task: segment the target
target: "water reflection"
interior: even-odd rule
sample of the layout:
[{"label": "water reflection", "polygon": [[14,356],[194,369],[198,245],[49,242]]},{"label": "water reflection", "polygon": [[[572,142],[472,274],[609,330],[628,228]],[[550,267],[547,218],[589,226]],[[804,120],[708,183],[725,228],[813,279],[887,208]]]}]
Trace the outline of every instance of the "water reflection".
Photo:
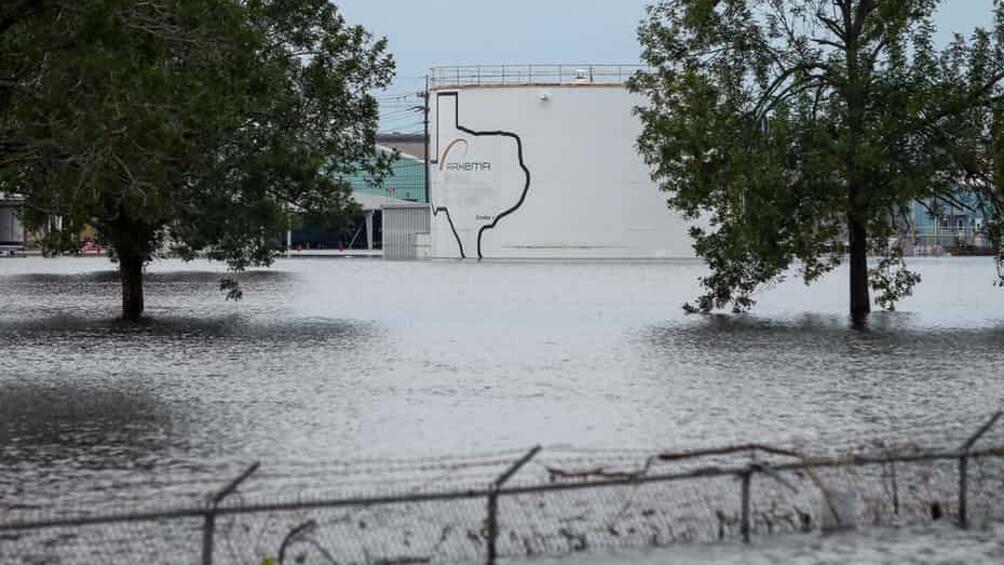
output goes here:
[{"label": "water reflection", "polygon": [[[239,275],[246,299],[238,303],[225,301],[217,288],[222,272],[182,270],[150,273],[147,277],[148,317],[133,325],[115,319],[119,292],[117,272],[104,270],[95,272],[20,273],[0,277],[0,508],[59,506],[75,511],[99,509],[118,504],[163,504],[168,493],[175,500],[195,500],[252,459],[282,458],[285,448],[295,453],[319,416],[331,410],[340,415],[353,414],[351,383],[342,374],[360,374],[356,359],[381,343],[382,331],[375,323],[329,316],[324,312],[289,312],[285,298],[297,294],[301,280],[292,273],[277,271],[250,272]],[[66,265],[58,261],[39,263],[44,267]],[[338,431],[329,427],[327,437],[337,439]]]},{"label": "water reflection", "polygon": [[[153,394],[139,387],[120,382],[111,386],[68,379],[53,379],[40,375],[27,375],[19,381],[0,380],[0,510],[14,511],[51,506],[56,499],[77,506],[69,500],[105,499],[105,492],[110,486],[160,468],[173,452],[186,450],[186,434],[177,433],[175,417],[170,408]],[[127,496],[139,496],[134,491]]]},{"label": "water reflection", "polygon": [[[6,461],[65,460],[76,459],[81,452],[88,452],[87,463],[102,466],[121,465],[163,448],[165,436],[170,434],[171,416],[167,408],[148,392],[136,387],[125,388],[121,382],[114,388],[85,385],[68,380],[57,382],[31,382],[30,378],[20,382],[0,382],[0,458]],[[92,457],[99,452],[106,457]]]},{"label": "water reflection", "polygon": [[[107,263],[90,260],[85,262],[69,261],[61,265],[101,266],[103,270],[82,272],[30,273],[11,273],[0,277],[0,322],[13,320],[40,321],[56,325],[62,322],[73,324],[72,317],[96,320],[110,320],[117,316],[121,298],[120,280],[117,271],[106,269]],[[195,318],[219,316],[236,309],[234,303],[225,301],[219,289],[219,280],[228,274],[224,271],[182,270],[165,272],[150,272],[145,275],[145,291],[147,298],[147,313],[149,317],[177,316]],[[250,298],[281,294],[296,286],[296,279],[288,272],[261,270],[244,272],[233,276],[240,282],[246,296]],[[3,267],[11,265],[10,260],[0,264],[0,275]],[[202,305],[192,299],[206,299]]]},{"label": "water reflection", "polygon": [[[817,449],[845,445],[876,437],[922,438],[927,443],[959,443],[981,420],[1001,407],[1004,378],[998,371],[1004,364],[1004,330],[999,327],[979,328],[924,327],[915,324],[914,315],[894,313],[876,313],[866,332],[854,329],[847,319],[837,316],[804,315],[785,319],[769,319],[752,316],[710,316],[643,329],[637,336],[649,369],[661,376],[662,384],[675,399],[668,413],[677,415],[684,425],[696,429],[694,422],[703,422],[704,437],[716,433],[708,427],[739,432],[731,436],[764,441],[808,441]],[[700,434],[688,437],[699,442]]]},{"label": "water reflection", "polygon": [[[0,506],[27,508],[57,505],[75,510],[119,504],[164,504],[163,496],[170,493],[174,500],[195,500],[250,460],[285,457],[277,447],[285,444],[295,453],[298,439],[310,435],[311,422],[323,409],[351,415],[351,383],[324,383],[325,378],[337,378],[346,361],[380,337],[373,324],[320,318],[264,321],[244,314],[204,319],[180,317],[144,320],[140,325],[66,316],[38,321],[5,321],[0,326],[5,361],[0,366]],[[151,491],[158,493],[159,501],[148,500]]]},{"label": "water reflection", "polygon": [[669,352],[694,354],[697,364],[708,361],[734,359],[736,355],[749,354],[768,359],[782,357],[812,358],[821,354],[845,354],[849,356],[876,356],[889,360],[892,356],[907,357],[916,361],[942,357],[949,359],[957,353],[966,352],[967,363],[985,356],[995,357],[1004,342],[1004,325],[985,327],[927,327],[914,324],[915,316],[907,313],[874,313],[865,330],[856,329],[847,319],[837,316],[805,314],[789,319],[765,318],[749,315],[732,316],[716,315],[693,317],[685,323],[674,323],[663,326],[652,326],[642,331],[640,335],[655,349]]},{"label": "water reflection", "polygon": [[[119,283],[119,274],[118,270],[99,270],[80,273],[24,273],[7,275],[1,279],[12,285],[31,284],[48,284],[72,288],[82,283]],[[218,282],[222,273],[218,271],[181,270],[170,272],[149,272],[144,275],[144,282],[153,285],[175,283],[197,283]],[[253,270],[229,275],[243,282],[288,282],[294,279],[292,273],[270,270]]]},{"label": "water reflection", "polygon": [[40,340],[58,339],[65,336],[82,340],[100,338],[111,340],[129,340],[150,338],[173,340],[194,340],[202,338],[268,338],[273,341],[306,340],[310,342],[330,342],[350,348],[356,340],[372,335],[375,330],[373,324],[362,322],[319,317],[290,320],[262,321],[250,316],[233,314],[228,316],[204,318],[184,317],[170,317],[144,318],[136,322],[124,322],[117,318],[99,319],[70,315],[58,315],[37,319],[0,319],[0,339],[5,339],[7,345],[30,345]]}]

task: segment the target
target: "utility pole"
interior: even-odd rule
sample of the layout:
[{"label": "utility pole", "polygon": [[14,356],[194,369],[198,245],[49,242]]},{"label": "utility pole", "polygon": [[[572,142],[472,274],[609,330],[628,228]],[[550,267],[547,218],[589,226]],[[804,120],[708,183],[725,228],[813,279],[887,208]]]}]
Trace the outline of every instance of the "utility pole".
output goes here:
[{"label": "utility pole", "polygon": [[431,195],[430,170],[429,166],[430,162],[429,116],[430,110],[429,75],[425,75],[425,90],[422,95],[424,99],[424,160],[425,164],[424,179],[424,184],[426,199],[426,203],[431,202]]}]

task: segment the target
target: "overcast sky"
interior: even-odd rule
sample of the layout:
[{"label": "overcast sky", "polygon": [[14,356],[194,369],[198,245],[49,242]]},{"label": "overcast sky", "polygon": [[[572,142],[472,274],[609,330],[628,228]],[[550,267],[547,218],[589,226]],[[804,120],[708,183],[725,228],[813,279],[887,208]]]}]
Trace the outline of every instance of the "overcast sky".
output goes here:
[{"label": "overcast sky", "polygon": [[[412,93],[422,88],[424,75],[430,66],[459,64],[584,63],[638,63],[640,50],[635,31],[645,14],[644,8],[651,0],[334,0],[350,23],[361,24],[377,36],[386,36],[397,63],[398,78],[387,94]],[[993,0],[945,0],[938,18],[939,39],[946,41],[955,32],[969,33],[974,27],[990,25]],[[386,104],[382,126],[383,130],[418,131],[421,116],[407,112],[408,102],[419,103],[412,98]]]}]

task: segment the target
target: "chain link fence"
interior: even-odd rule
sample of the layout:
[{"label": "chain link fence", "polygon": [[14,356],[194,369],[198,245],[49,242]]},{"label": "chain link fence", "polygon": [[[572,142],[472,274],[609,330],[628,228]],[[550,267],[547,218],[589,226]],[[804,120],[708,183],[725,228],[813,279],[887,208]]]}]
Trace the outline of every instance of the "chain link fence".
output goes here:
[{"label": "chain link fence", "polygon": [[600,549],[663,546],[686,542],[747,539],[768,535],[853,527],[892,526],[944,520],[964,526],[1002,519],[1001,491],[1004,486],[1004,445],[998,413],[980,425],[972,425],[954,446],[925,447],[902,438],[856,446],[825,444],[816,447],[749,444],[651,453],[639,450],[578,450],[560,447],[419,460],[369,460],[303,469],[311,481],[328,482],[330,488],[308,491],[285,490],[283,497],[254,492],[253,485],[269,476],[255,464],[208,497],[203,505],[159,509],[140,513],[37,516],[12,509],[0,510],[0,560],[4,563],[213,563],[267,565],[282,563],[378,564],[492,562],[498,559],[561,555]]},{"label": "chain link fence", "polygon": [[900,245],[906,255],[929,256],[954,255],[993,255],[995,250],[994,244],[988,233],[983,229],[972,227],[947,228],[934,226],[929,228],[921,229],[913,229],[902,237],[896,244]]}]

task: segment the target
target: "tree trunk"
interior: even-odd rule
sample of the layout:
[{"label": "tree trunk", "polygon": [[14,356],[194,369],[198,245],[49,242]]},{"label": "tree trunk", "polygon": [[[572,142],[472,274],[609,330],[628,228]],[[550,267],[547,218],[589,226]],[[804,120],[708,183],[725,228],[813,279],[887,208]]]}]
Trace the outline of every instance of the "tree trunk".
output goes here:
[{"label": "tree trunk", "polygon": [[850,253],[850,309],[852,320],[855,326],[860,326],[865,323],[870,312],[870,302],[867,257],[867,231],[865,225],[859,221],[852,219],[849,221]]},{"label": "tree trunk", "polygon": [[122,318],[127,321],[135,321],[140,317],[144,309],[143,284],[143,266],[145,262],[145,258],[139,255],[119,255],[119,267],[122,285]]}]

